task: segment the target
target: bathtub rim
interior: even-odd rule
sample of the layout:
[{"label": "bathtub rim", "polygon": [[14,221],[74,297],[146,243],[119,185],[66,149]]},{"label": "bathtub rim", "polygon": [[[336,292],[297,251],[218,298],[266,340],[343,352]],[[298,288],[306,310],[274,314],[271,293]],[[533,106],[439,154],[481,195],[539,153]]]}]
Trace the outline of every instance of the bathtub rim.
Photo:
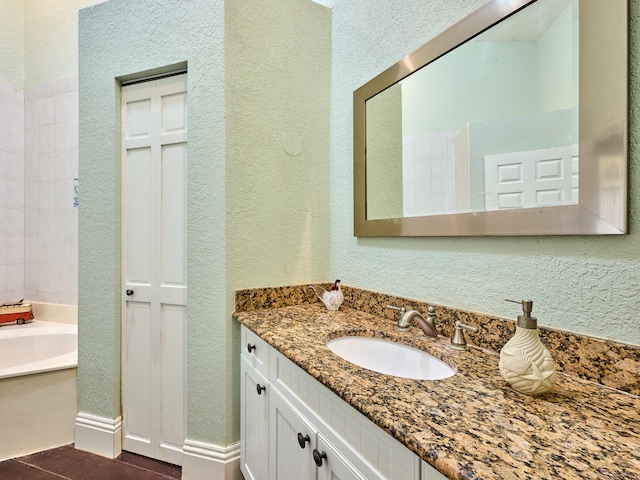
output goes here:
[{"label": "bathtub rim", "polygon": [[7,368],[0,368],[0,380],[16,377],[31,375],[66,369],[77,368],[78,359],[77,346],[77,325],[73,324],[65,323],[50,322],[45,320],[35,320],[23,325],[7,324],[0,327],[0,340],[34,335],[35,331],[42,335],[68,334],[71,333],[76,335],[76,351],[35,362],[33,362]]}]

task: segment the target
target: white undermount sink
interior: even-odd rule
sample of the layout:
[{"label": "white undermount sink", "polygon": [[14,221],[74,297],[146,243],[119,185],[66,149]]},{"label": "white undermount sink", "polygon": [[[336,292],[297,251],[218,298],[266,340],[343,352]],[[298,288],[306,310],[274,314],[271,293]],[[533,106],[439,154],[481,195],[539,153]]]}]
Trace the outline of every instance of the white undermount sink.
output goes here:
[{"label": "white undermount sink", "polygon": [[376,338],[360,336],[346,336],[327,341],[327,346],[333,353],[350,362],[364,368],[388,375],[419,380],[437,380],[450,377],[455,374],[455,370],[445,363],[423,351],[397,342]]}]

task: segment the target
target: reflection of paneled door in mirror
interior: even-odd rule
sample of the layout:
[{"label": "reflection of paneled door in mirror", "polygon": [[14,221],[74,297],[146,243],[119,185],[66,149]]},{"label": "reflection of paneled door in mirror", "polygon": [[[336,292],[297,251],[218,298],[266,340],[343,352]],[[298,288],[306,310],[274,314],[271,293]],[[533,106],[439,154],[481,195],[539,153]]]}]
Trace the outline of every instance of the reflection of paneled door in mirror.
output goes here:
[{"label": "reflection of paneled door in mirror", "polygon": [[527,208],[578,203],[578,145],[568,145],[568,146],[485,156],[484,162],[485,180],[485,210],[493,210],[515,208]]}]

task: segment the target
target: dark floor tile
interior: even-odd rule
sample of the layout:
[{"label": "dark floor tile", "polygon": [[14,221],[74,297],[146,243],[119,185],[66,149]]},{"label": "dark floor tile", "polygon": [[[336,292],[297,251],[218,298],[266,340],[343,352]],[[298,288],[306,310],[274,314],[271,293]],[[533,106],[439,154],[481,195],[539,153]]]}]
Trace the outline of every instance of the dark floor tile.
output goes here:
[{"label": "dark floor tile", "polygon": [[70,480],[166,480],[166,476],[128,464],[76,449],[72,445],[46,451],[20,458],[21,462],[59,475]]},{"label": "dark floor tile", "polygon": [[121,455],[117,459],[118,461],[132,465],[161,474],[173,479],[181,479],[181,467],[142,456],[129,452],[123,451]]},{"label": "dark floor tile", "polygon": [[14,460],[9,460],[7,461],[0,462],[0,480],[62,480],[63,477],[46,472],[32,466],[26,465]]}]

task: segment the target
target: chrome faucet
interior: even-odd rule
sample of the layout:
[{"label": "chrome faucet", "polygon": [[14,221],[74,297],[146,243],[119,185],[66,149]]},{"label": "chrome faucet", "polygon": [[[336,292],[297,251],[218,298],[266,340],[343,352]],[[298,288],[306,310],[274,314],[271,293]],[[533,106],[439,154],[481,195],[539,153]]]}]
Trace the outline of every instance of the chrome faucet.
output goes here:
[{"label": "chrome faucet", "polygon": [[425,319],[423,315],[416,310],[407,310],[403,307],[400,308],[390,305],[386,308],[398,311],[402,314],[398,322],[397,329],[403,331],[408,330],[411,325],[412,320],[415,319],[418,325],[425,335],[432,338],[436,338],[438,335],[438,331],[435,325],[435,308],[429,305],[428,309],[427,318]]}]

